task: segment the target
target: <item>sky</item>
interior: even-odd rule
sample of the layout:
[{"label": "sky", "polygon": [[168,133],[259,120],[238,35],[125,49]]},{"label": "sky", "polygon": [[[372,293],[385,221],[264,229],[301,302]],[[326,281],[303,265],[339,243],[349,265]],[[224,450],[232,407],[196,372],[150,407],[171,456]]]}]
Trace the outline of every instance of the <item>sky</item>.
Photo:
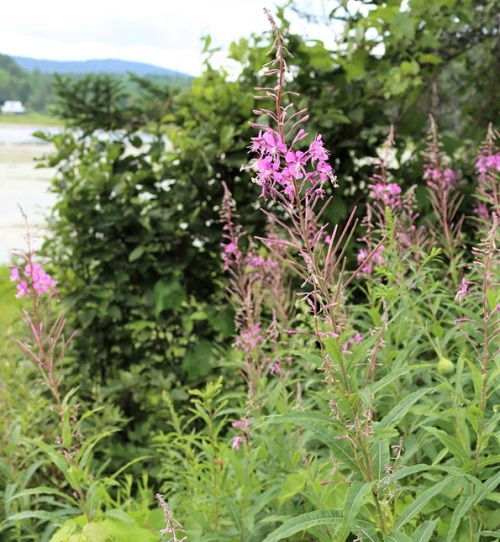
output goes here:
[{"label": "sky", "polygon": [[[2,2],[0,13],[0,53],[12,55],[55,60],[83,60],[99,58],[114,58],[148,63],[197,76],[202,71],[201,36],[208,34],[212,36],[214,46],[227,47],[231,41],[255,32],[259,33],[269,28],[263,12],[263,6],[273,10],[278,2],[273,0],[27,0]],[[292,30],[306,36],[327,41],[333,37],[330,29],[314,26],[291,14]],[[316,13],[324,11],[323,0],[298,0],[298,3]]]}]

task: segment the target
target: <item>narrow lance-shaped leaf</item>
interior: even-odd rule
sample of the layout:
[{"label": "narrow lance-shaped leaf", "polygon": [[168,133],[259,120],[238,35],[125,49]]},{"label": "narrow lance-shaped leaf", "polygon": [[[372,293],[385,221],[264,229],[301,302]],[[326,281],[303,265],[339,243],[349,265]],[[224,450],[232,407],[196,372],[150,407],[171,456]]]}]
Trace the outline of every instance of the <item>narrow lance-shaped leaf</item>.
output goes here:
[{"label": "narrow lance-shaped leaf", "polygon": [[265,538],[263,542],[276,542],[290,536],[317,526],[326,525],[339,526],[344,514],[339,510],[322,510],[307,513],[291,519],[287,521],[272,533]]},{"label": "narrow lance-shaped leaf", "polygon": [[408,412],[414,404],[426,394],[435,392],[435,389],[423,388],[403,398],[397,405],[393,407],[387,415],[379,422],[378,426],[384,428],[392,426],[401,420]]},{"label": "narrow lance-shaped leaf", "polygon": [[344,513],[340,532],[338,536],[339,541],[344,540],[352,529],[353,524],[363,504],[366,497],[369,493],[372,487],[374,482],[366,483],[356,481],[352,483],[347,492],[344,507]]},{"label": "narrow lance-shaped leaf", "polygon": [[395,525],[396,530],[400,529],[407,523],[413,519],[432,498],[440,494],[445,488],[455,477],[453,476],[447,476],[445,479],[422,492],[403,512],[399,517]]}]

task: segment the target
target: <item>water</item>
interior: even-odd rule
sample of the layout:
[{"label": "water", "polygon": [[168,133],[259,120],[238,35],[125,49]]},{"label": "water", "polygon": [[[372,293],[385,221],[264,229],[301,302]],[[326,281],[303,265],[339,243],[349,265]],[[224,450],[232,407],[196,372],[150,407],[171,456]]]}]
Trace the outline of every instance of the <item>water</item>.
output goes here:
[{"label": "water", "polygon": [[55,201],[54,195],[49,192],[50,180],[54,174],[54,170],[46,169],[36,169],[35,158],[52,151],[52,146],[33,137],[32,133],[38,130],[53,131],[57,128],[0,124],[0,263],[8,263],[13,250],[17,250],[25,248],[26,227],[19,207],[20,205],[28,218],[33,238],[33,244],[35,249],[40,243],[44,232],[45,218]]}]

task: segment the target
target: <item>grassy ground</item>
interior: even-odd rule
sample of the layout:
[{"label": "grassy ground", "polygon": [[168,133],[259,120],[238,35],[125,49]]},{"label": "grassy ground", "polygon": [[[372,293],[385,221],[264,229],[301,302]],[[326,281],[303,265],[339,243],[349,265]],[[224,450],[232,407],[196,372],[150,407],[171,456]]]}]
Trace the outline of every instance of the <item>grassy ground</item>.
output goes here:
[{"label": "grassy ground", "polygon": [[34,112],[30,112],[22,115],[8,114],[0,114],[0,124],[34,125],[57,126],[63,124],[60,120],[54,117],[50,116],[46,114]]},{"label": "grassy ground", "polygon": [[[3,400],[2,396],[5,389],[4,387],[11,377],[12,370],[12,361],[19,359],[19,353],[18,348],[15,344],[13,338],[18,327],[21,309],[19,299],[15,298],[16,289],[13,283],[9,279],[10,270],[5,266],[0,266],[0,409],[3,404]],[[2,430],[0,422],[0,435]]]},{"label": "grassy ground", "polygon": [[19,302],[15,297],[16,290],[14,284],[9,279],[10,270],[5,266],[0,266],[0,336],[0,342],[3,342],[13,322],[19,315]]}]

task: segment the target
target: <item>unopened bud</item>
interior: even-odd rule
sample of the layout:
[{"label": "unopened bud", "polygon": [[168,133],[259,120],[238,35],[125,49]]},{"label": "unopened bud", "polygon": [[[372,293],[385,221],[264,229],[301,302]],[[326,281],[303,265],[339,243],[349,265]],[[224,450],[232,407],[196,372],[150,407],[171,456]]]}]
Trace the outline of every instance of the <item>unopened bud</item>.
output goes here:
[{"label": "unopened bud", "polygon": [[440,374],[444,375],[448,375],[454,372],[454,364],[448,359],[440,356],[437,369]]}]

